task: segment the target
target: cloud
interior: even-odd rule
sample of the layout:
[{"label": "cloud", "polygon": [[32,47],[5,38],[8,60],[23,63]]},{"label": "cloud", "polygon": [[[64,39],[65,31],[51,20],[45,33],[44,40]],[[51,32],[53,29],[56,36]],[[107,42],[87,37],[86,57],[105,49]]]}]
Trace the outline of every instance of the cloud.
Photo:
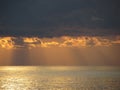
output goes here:
[{"label": "cloud", "polygon": [[119,32],[120,27],[119,22],[120,24],[120,12],[118,2],[118,0],[109,0],[109,4],[107,0],[102,1],[98,0],[62,0],[58,1],[54,0],[50,1],[48,0],[42,1],[44,0],[36,0],[28,1],[30,0],[18,1],[14,1],[16,0],[11,1],[7,0],[3,0],[0,4],[0,14],[1,12],[0,21],[0,35],[5,36],[22,36],[27,37],[29,36],[46,37],[68,36],[74,36],[87,35],[89,36],[94,35],[98,36],[103,35],[110,35],[119,34],[120,36],[120,30]]},{"label": "cloud", "polygon": [[[110,28],[112,29],[98,28],[92,28],[82,27],[78,25],[70,25],[72,26],[68,25],[69,26],[63,25],[58,25],[60,26],[50,27],[41,28],[27,27],[21,27],[7,26],[7,28],[4,27],[4,29],[1,29],[0,32],[0,36],[6,36],[21,37],[37,37],[46,38],[44,37],[48,38],[46,37],[50,38],[48,37],[52,38],[55,37],[70,36],[114,36],[118,35],[116,36],[120,35],[119,29],[114,29]],[[8,30],[9,27],[10,32],[6,31]]]},{"label": "cloud", "polygon": [[14,37],[0,37],[0,47],[3,48],[9,49],[14,48],[14,41],[12,41],[12,38]]},{"label": "cloud", "polygon": [[79,48],[94,47],[98,47],[103,46],[107,47],[115,45],[120,45],[120,38],[119,38],[120,36],[112,37],[112,40],[111,37],[107,37],[103,36],[105,37],[95,36],[91,37],[89,36],[73,37],[68,36],[64,36],[62,37],[46,38],[30,37],[0,37],[0,47],[3,48],[9,49],[16,48],[16,49],[19,48],[28,48],[30,49],[38,47],[44,48],[59,47],[57,48],[64,47]]}]

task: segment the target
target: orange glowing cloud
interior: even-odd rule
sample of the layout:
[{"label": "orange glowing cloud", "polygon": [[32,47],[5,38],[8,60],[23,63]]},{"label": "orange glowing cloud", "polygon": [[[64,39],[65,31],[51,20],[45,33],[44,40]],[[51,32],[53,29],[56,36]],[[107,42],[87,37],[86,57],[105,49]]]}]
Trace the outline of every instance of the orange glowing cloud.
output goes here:
[{"label": "orange glowing cloud", "polygon": [[5,48],[9,49],[14,48],[14,42],[12,40],[13,37],[0,37],[0,46],[1,48]]},{"label": "orange glowing cloud", "polygon": [[33,43],[37,43],[39,41],[40,43],[40,39],[36,37],[31,38],[25,37],[27,38],[23,38],[23,42],[27,43],[31,43],[29,44]]},{"label": "orange glowing cloud", "polygon": [[120,44],[120,38],[119,38],[120,36],[117,36],[111,39],[110,37],[100,37],[96,36],[92,37],[86,36],[74,37],[68,36],[64,36],[62,37],[50,38],[46,38],[30,37],[23,37],[19,38],[15,37],[0,37],[0,47],[3,48],[9,49],[16,48],[22,48],[20,47],[31,48],[40,47],[45,48],[50,47],[48,48],[53,47],[75,47],[79,48],[84,47],[91,47],[106,46],[110,46],[118,44]]}]

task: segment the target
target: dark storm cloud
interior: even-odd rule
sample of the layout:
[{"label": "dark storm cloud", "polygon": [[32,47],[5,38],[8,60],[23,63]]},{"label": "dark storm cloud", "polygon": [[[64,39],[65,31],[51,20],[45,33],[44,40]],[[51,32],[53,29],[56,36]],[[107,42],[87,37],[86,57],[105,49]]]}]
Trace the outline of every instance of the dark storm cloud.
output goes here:
[{"label": "dark storm cloud", "polygon": [[0,35],[4,35],[23,36],[31,36],[50,37],[68,35],[72,36],[81,35],[113,35],[120,34],[120,30],[119,32],[120,26],[120,11],[119,0],[1,0],[0,3]]}]

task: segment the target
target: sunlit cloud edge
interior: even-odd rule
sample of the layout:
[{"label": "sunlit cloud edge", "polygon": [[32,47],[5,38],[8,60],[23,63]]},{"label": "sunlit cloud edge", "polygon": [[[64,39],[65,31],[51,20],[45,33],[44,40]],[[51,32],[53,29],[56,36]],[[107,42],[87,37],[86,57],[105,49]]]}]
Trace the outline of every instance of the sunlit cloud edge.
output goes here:
[{"label": "sunlit cloud edge", "polygon": [[9,37],[0,37],[0,48],[9,49],[27,48],[30,49],[38,47],[45,48],[60,47],[58,48],[63,47],[70,47],[70,48],[74,47],[81,48],[92,47],[105,46],[107,47],[115,45],[120,45],[120,36],[94,36],[90,37],[92,36],[75,36],[77,37],[69,36],[55,37],[51,38],[47,38],[31,37],[11,37],[7,36]]}]

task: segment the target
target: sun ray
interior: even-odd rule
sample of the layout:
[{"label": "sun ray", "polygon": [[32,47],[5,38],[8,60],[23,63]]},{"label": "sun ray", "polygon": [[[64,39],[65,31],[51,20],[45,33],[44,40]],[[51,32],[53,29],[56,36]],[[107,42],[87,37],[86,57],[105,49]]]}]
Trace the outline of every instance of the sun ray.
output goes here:
[{"label": "sun ray", "polygon": [[118,53],[120,52],[115,48],[119,48],[120,43],[119,42],[120,39],[119,36],[117,36],[111,39],[111,37],[104,37],[92,36],[94,37],[86,36],[73,37],[71,36],[63,36],[61,37],[48,38],[30,37],[0,37],[0,60],[4,60],[0,62],[2,63],[0,64],[7,64],[5,65],[12,64],[17,65],[17,64],[21,65],[25,64],[26,66],[27,64],[30,65],[34,64],[41,65],[76,65],[103,65],[112,64],[115,58],[115,60],[114,64],[118,64],[115,62],[119,62],[119,58],[120,60]]}]

